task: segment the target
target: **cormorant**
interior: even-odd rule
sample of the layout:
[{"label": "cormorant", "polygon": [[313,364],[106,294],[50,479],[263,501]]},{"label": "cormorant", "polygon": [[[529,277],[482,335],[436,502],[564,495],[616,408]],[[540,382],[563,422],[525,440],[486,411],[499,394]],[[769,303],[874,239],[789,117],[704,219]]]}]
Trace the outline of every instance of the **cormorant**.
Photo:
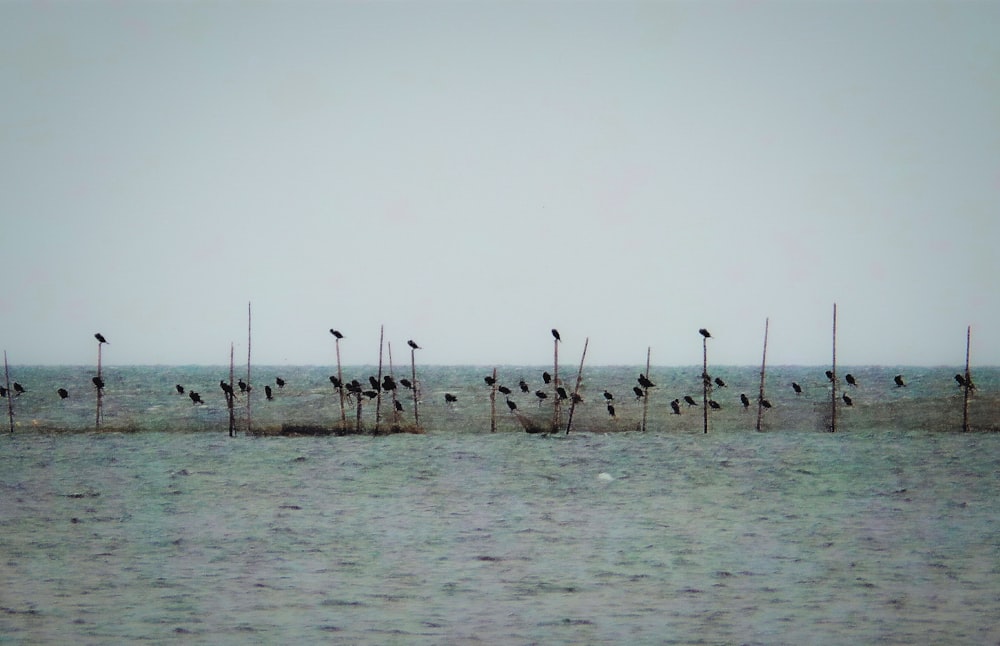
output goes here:
[{"label": "cormorant", "polygon": [[712,338],[712,337],[708,330],[704,328],[700,328],[702,329],[699,329],[699,333],[705,338]]},{"label": "cormorant", "polygon": [[389,375],[384,375],[383,380],[382,389],[388,391],[394,391],[397,387],[395,380]]},{"label": "cormorant", "polygon": [[802,393],[802,389],[800,385],[796,382],[792,382],[791,386],[796,394],[800,394]]},{"label": "cormorant", "polygon": [[690,406],[697,406],[697,404],[694,399],[690,396],[684,396],[684,401]]},{"label": "cormorant", "polygon": [[567,399],[567,393],[564,387],[560,386],[556,389],[558,395],[561,400]]},{"label": "cormorant", "polygon": [[404,386],[406,388],[411,390],[413,389],[413,385],[412,384],[409,380],[405,378],[401,378],[400,380],[400,384]]},{"label": "cormorant", "polygon": [[828,369],[825,373],[828,380],[832,382],[834,378],[833,372],[829,370]]},{"label": "cormorant", "polygon": [[506,396],[511,394],[511,389],[505,386],[502,385],[498,387],[498,391]]},{"label": "cormorant", "polygon": [[484,377],[485,384],[488,386],[493,386],[496,382],[495,378],[490,375],[488,375]]},{"label": "cormorant", "polygon": [[553,328],[551,331],[552,335],[556,341],[561,341],[561,338],[559,333],[557,329]]},{"label": "cormorant", "polygon": [[275,381],[276,381],[276,383],[279,388],[283,388],[286,384],[285,380],[280,377],[277,377]]},{"label": "cormorant", "polygon": [[94,337],[98,340],[99,344],[109,344],[109,343],[104,336],[100,333],[95,333]]},{"label": "cormorant", "polygon": [[396,411],[401,412],[404,410],[402,403],[398,400],[394,400],[393,403],[394,403],[394,407]]},{"label": "cormorant", "polygon": [[224,392],[228,396],[234,396],[234,392],[232,387],[223,380],[220,380],[220,387]]},{"label": "cormorant", "polygon": [[57,391],[61,399],[67,399],[69,395],[68,391],[64,388],[59,388]]},{"label": "cormorant", "polygon": [[608,403],[607,406],[607,410],[610,416],[610,417],[614,418],[615,416],[615,408],[612,403]]},{"label": "cormorant", "polygon": [[515,402],[514,402],[508,398],[506,398],[506,402],[508,407],[510,411],[513,411],[517,409],[517,406]]},{"label": "cormorant", "polygon": [[445,393],[445,401],[450,404],[453,403],[457,402],[457,397],[454,395],[450,393]]},{"label": "cormorant", "polygon": [[526,383],[524,379],[519,380],[519,387],[522,393],[525,393],[529,392],[529,388],[527,383]]},{"label": "cormorant", "polygon": [[680,400],[676,399],[670,402],[671,409],[672,407],[673,414],[681,414],[681,410],[679,405],[679,401]]},{"label": "cormorant", "polygon": [[709,400],[709,404],[712,409],[721,409],[721,405],[717,402],[714,400]]},{"label": "cormorant", "polygon": [[273,393],[272,389],[270,385],[266,385],[265,388],[265,392],[266,400],[268,401],[272,401],[273,399]]},{"label": "cormorant", "polygon": [[762,407],[766,409],[768,409],[772,407],[771,403],[767,399],[763,398],[760,398],[759,401]]},{"label": "cormorant", "polygon": [[645,389],[655,387],[655,384],[648,379],[644,374],[640,373],[637,380],[640,385]]},{"label": "cormorant", "polygon": [[721,388],[723,387],[727,387],[726,383],[720,378],[716,377],[714,381],[717,386]]},{"label": "cormorant", "polygon": [[369,376],[369,381],[371,388],[377,392],[381,390],[381,386],[379,382],[375,376]]},{"label": "cormorant", "polygon": [[176,392],[179,394],[184,394],[185,390],[183,386],[180,384],[176,384],[178,385],[175,385]]},{"label": "cormorant", "polygon": [[535,394],[539,401],[539,404],[541,404],[541,401],[546,399],[549,396],[544,391],[540,390],[535,390]]},{"label": "cormorant", "polygon": [[749,399],[745,393],[741,393],[740,398],[740,400],[742,404],[745,409],[749,407],[750,403]]},{"label": "cormorant", "polygon": [[612,393],[605,389],[603,393],[604,398],[609,402],[613,400],[614,398]]},{"label": "cormorant", "polygon": [[640,387],[637,386],[633,387],[633,392],[634,392],[636,396],[636,400],[637,400],[641,399],[644,395],[643,391]]},{"label": "cormorant", "polygon": [[340,339],[345,338],[343,334],[337,330],[330,328],[330,332],[336,339]]},{"label": "cormorant", "polygon": [[8,396],[8,392],[9,392],[6,387],[0,386],[0,397],[6,397]]},{"label": "cormorant", "polygon": [[240,389],[241,393],[246,393],[248,389],[248,385],[244,382],[242,378],[241,377],[238,381],[238,386]]},{"label": "cormorant", "polygon": [[544,371],[542,375],[544,384],[548,384],[552,381],[550,380],[552,379],[551,374],[546,371]]},{"label": "cormorant", "polygon": [[188,392],[189,397],[192,401],[193,404],[204,404],[204,403],[200,396],[198,392],[192,390]]},{"label": "cormorant", "polygon": [[845,375],[845,380],[848,384],[852,386],[857,387],[857,382],[854,376],[850,373],[849,373]]},{"label": "cormorant", "polygon": [[896,376],[895,374],[894,380],[896,387],[905,387],[906,385],[901,374],[897,374]]},{"label": "cormorant", "polygon": [[335,388],[339,389],[343,387],[343,383],[335,376],[330,376],[329,378],[331,382]]},{"label": "cormorant", "polygon": [[409,346],[410,347],[414,350],[418,349],[422,349],[411,339],[407,341],[407,342]]},{"label": "cormorant", "polygon": [[[105,388],[105,383],[101,377],[96,376],[92,378],[92,382],[96,388],[101,389]],[[20,394],[24,390],[19,388],[19,384],[15,383],[14,386],[15,390]]]},{"label": "cormorant", "polygon": [[[20,383],[16,382],[13,384],[13,388],[17,396],[18,395],[22,394],[26,392],[24,388]],[[101,387],[103,387],[103,383],[102,381]]]},{"label": "cormorant", "polygon": [[845,393],[841,396],[844,402],[847,406],[853,406],[853,402],[851,398]]},{"label": "cormorant", "polygon": [[965,387],[966,385],[966,381],[964,377],[960,374],[956,374],[954,378],[959,386],[961,387]]}]

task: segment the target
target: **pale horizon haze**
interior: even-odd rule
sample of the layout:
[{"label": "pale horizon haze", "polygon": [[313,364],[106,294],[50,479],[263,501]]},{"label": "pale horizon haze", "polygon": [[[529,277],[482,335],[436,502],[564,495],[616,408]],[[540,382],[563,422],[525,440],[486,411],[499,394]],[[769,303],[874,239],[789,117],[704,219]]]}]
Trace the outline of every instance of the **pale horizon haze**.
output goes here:
[{"label": "pale horizon haze", "polygon": [[1000,2],[725,1],[139,2],[8,0],[0,4],[0,220],[4,280],[0,292],[0,346],[12,364],[88,364],[96,361],[95,331],[106,335],[105,364],[219,364],[246,361],[248,302],[253,308],[252,361],[261,364],[333,364],[333,327],[343,331],[342,361],[352,365],[377,362],[380,325],[398,366],[409,362],[408,338],[420,343],[419,364],[542,365],[552,360],[551,327],[561,332],[560,363],[577,364],[586,338],[589,365],[644,364],[648,347],[653,365],[701,364],[701,327],[711,330],[710,363],[760,364],[765,322],[769,317],[768,364],[829,364],[833,303],[838,307],[838,364],[961,365],[970,324],[972,365],[1000,365],[1000,217]]}]

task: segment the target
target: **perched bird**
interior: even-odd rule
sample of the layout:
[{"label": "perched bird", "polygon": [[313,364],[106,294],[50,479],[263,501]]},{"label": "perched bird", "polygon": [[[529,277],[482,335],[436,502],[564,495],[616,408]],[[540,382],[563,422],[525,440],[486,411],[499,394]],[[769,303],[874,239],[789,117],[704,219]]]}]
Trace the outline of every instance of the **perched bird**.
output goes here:
[{"label": "perched bird", "polygon": [[607,405],[607,410],[610,416],[610,417],[614,418],[616,416],[615,409],[614,405],[610,403],[608,404]]},{"label": "perched bird", "polygon": [[960,374],[955,374],[954,378],[957,383],[959,387],[965,387],[966,385],[966,381],[964,377]]},{"label": "perched bird", "polygon": [[759,402],[763,408],[768,409],[772,407],[772,404],[766,399],[762,397],[759,397]]},{"label": "perched bird", "polygon": [[612,393],[605,389],[603,393],[604,398],[609,402],[613,400],[614,398]]},{"label": "perched bird", "polygon": [[401,412],[404,410],[402,403],[398,400],[394,399],[393,404],[394,402],[394,407],[396,411]]},{"label": "perched bird", "polygon": [[637,379],[638,383],[645,389],[655,387],[655,384],[648,379],[644,374],[640,373]]},{"label": "perched bird", "polygon": [[[101,389],[105,388],[105,383],[101,377],[96,376],[92,378],[92,382],[96,388]],[[24,390],[19,388],[19,384],[15,383],[14,386],[15,390],[20,394]]]},{"label": "perched bird", "polygon": [[223,391],[227,397],[231,397],[235,395],[232,387],[223,380],[220,380],[220,387]]},{"label": "perched bird", "polygon": [[553,328],[551,331],[552,335],[556,341],[560,341],[561,339],[560,335],[557,329]]},{"label": "perched bird", "polygon": [[849,373],[845,375],[845,381],[850,385],[856,387],[858,386],[856,379],[851,373]]},{"label": "perched bird", "polygon": [[517,406],[515,402],[514,402],[508,398],[506,398],[506,402],[508,407],[510,411],[513,411],[517,409]]},{"label": "perched bird", "polygon": [[896,376],[895,374],[894,380],[896,387],[904,387],[908,384],[905,383],[901,374],[897,374]]},{"label": "perched bird", "polygon": [[484,377],[484,381],[487,386],[492,386],[496,383],[496,379],[493,377],[489,375],[488,375]]},{"label": "perched bird", "polygon": [[185,393],[185,389],[184,388],[181,384],[176,384],[178,385],[175,385],[176,392],[179,394],[183,394]]},{"label": "perched bird", "polygon": [[388,391],[394,391],[397,387],[396,383],[392,376],[388,375],[384,375],[383,380],[382,389]]},{"label": "perched bird", "polygon": [[637,402],[641,398],[645,395],[643,391],[640,387],[636,386],[632,388],[634,393],[635,393]]},{"label": "perched bird", "polygon": [[834,375],[832,371],[828,370],[825,373],[828,380],[832,382],[834,379]]},{"label": "perched bird", "polygon": [[548,384],[550,383],[552,378],[550,373],[546,371],[544,371],[542,375],[544,384]]},{"label": "perched bird", "polygon": [[378,380],[375,376],[369,376],[369,383],[372,389],[377,392],[381,390],[381,386]]},{"label": "perched bird", "polygon": [[510,395],[512,393],[511,389],[505,386],[502,385],[498,387],[498,391],[502,394],[506,395]]},{"label": "perched bird", "polygon": [[[20,395],[26,392],[24,388],[20,383],[16,382],[12,385],[14,390],[17,395]],[[102,381],[101,387],[103,387],[103,383]],[[95,379],[97,379],[96,376]]]},{"label": "perched bird", "polygon": [[192,390],[188,392],[189,397],[192,401],[193,404],[204,404],[204,403],[200,396],[198,392]]},{"label": "perched bird", "polygon": [[457,402],[457,397],[454,395],[450,393],[445,393],[445,401],[450,404]]},{"label": "perched bird", "polygon": [[9,392],[7,388],[0,386],[0,397],[7,397]]},{"label": "perched bird", "polygon": [[567,399],[567,393],[564,387],[560,386],[556,388],[556,390],[560,400],[564,400]]},{"label": "perched bird", "polygon": [[538,399],[539,400],[539,404],[548,397],[547,393],[541,390],[536,390],[535,395]]},{"label": "perched bird", "polygon": [[847,406],[853,406],[853,401],[845,392],[842,396],[842,398],[844,402]]},{"label": "perched bird", "polygon": [[238,386],[241,392],[245,394],[248,390],[249,386],[245,383],[241,377],[238,381]]},{"label": "perched bird", "polygon": [[744,409],[748,408],[750,404],[750,400],[749,399],[745,393],[741,393],[740,398],[740,400],[744,408]]},{"label": "perched bird", "polygon": [[802,392],[802,388],[798,383],[794,382],[793,381],[791,385],[793,389],[793,391],[797,394],[801,394]]},{"label": "perched bird", "polygon": [[705,338],[712,338],[712,337],[708,330],[704,328],[700,328],[702,329],[699,329],[699,333]]},{"label": "perched bird", "polygon": [[714,400],[709,400],[709,404],[711,408],[716,410],[721,409],[721,405],[717,402]]},{"label": "perched bird", "polygon": [[399,383],[405,387],[403,388],[406,388],[411,390],[413,389],[413,385],[409,380],[405,378],[401,378]]},{"label": "perched bird", "polygon": [[337,330],[331,328],[329,331],[336,339],[340,339],[345,338],[343,334]]},{"label": "perched bird", "polygon": [[279,388],[283,388],[286,384],[285,380],[281,377],[277,377],[275,381],[277,385]]},{"label": "perched bird", "polygon": [[676,399],[670,402],[671,409],[672,407],[673,414],[681,414],[681,410],[679,405],[679,401],[680,400]]},{"label": "perched bird", "polygon": [[266,400],[268,401],[272,401],[273,399],[273,393],[272,389],[270,385],[265,385],[265,392]]},{"label": "perched bird", "polygon": [[94,337],[98,340],[99,344],[109,344],[109,343],[104,336],[100,333],[95,333]]},{"label": "perched bird", "polygon": [[527,383],[526,383],[524,379],[520,379],[519,384],[520,392],[525,393],[529,392],[529,387]]},{"label": "perched bird", "polygon": [[684,396],[684,401],[690,406],[697,406],[697,404],[694,399],[690,396]]},{"label": "perched bird", "polygon": [[726,387],[727,387],[726,383],[720,378],[716,377],[714,381],[717,386],[721,388]]},{"label": "perched bird", "polygon": [[64,388],[58,388],[57,392],[61,399],[67,399],[69,395],[68,391]]},{"label": "perched bird", "polygon": [[335,388],[340,389],[344,386],[343,385],[342,381],[335,376],[330,376],[329,379]]},{"label": "perched bird", "polygon": [[367,390],[363,392],[364,396],[368,397],[369,399],[373,399],[377,397],[379,393],[373,390]]},{"label": "perched bird", "polygon": [[407,342],[409,346],[410,347],[414,350],[418,349],[422,349],[411,339],[407,341]]}]

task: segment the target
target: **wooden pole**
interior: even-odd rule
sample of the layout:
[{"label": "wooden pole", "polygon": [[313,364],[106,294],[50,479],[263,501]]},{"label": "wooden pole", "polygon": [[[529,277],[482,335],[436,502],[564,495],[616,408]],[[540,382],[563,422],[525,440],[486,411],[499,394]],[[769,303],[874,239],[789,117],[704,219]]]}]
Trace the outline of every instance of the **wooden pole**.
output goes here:
[{"label": "wooden pole", "polygon": [[341,365],[341,357],[339,345],[340,337],[335,337],[337,364],[337,374],[341,416],[341,430],[345,432],[347,423],[346,418],[345,397],[343,381]]},{"label": "wooden pole", "polygon": [[495,402],[497,389],[496,380],[497,371],[494,366],[492,373],[492,379],[490,397],[491,416],[490,421],[490,432],[495,433],[497,429],[496,412],[496,406]]},{"label": "wooden pole", "polygon": [[97,386],[96,407],[95,430],[99,430],[102,418],[102,400],[103,396],[102,363],[102,342],[98,340],[97,381],[95,385]]},{"label": "wooden pole", "polygon": [[837,422],[837,394],[836,351],[837,329],[837,306],[834,302],[833,307],[832,342],[832,359],[831,382],[831,421],[830,432],[836,432]]},{"label": "wooden pole", "polygon": [[14,416],[12,400],[10,390],[10,384],[8,363],[6,349],[4,353],[5,379],[6,383],[6,394],[9,423],[10,432],[14,433]]},{"label": "wooden pole", "polygon": [[225,392],[229,417],[229,437],[235,437],[235,420],[233,387],[234,383],[234,346],[231,342],[230,371],[229,390]]},{"label": "wooden pole", "polygon": [[[649,400],[648,396],[649,388],[645,384],[643,387],[643,414],[642,418],[641,431],[645,432],[647,427],[648,402]],[[648,380],[650,376],[650,369],[651,347],[647,346],[647,356],[645,376]]]},{"label": "wooden pole", "polygon": [[703,407],[704,433],[708,434],[708,399],[710,380],[707,370],[707,336],[703,336]]},{"label": "wooden pole", "polygon": [[558,368],[559,364],[558,359],[558,350],[560,339],[555,337],[554,342],[554,375],[553,373],[554,402],[552,432],[557,431],[561,426],[561,399],[558,393],[559,383],[560,385]]},{"label": "wooden pole", "polygon": [[[394,426],[399,427],[400,418],[399,409],[397,406],[397,391],[394,387],[391,391],[391,396],[393,404],[393,422]],[[394,373],[394,369],[391,348],[391,342],[387,342],[387,349],[389,364],[389,375],[395,385]]]},{"label": "wooden pole", "polygon": [[416,378],[415,365],[415,352],[416,348],[411,347],[411,383],[413,396],[414,410],[414,417],[416,430],[419,431],[420,425],[419,421],[418,394],[418,383]]},{"label": "wooden pole", "polygon": [[768,336],[769,318],[766,318],[762,360],[760,374],[760,381],[758,403],[758,411],[756,425],[756,430],[760,433],[764,407],[763,403],[765,398],[765,379],[766,355]]},{"label": "wooden pole", "polygon": [[967,329],[967,341],[965,367],[965,372],[964,377],[965,379],[963,401],[963,432],[969,432],[968,415],[968,408],[970,392],[972,384],[970,369],[971,324]]},{"label": "wooden pole", "polygon": [[574,411],[579,398],[578,394],[582,380],[582,371],[589,341],[589,337],[585,338],[585,343],[582,355],[575,386],[568,416],[568,421],[566,431],[567,436],[572,428],[572,426]]},{"label": "wooden pole", "polygon": [[252,430],[251,399],[251,343],[252,321],[252,314],[251,303],[248,301],[248,337],[247,350],[246,407],[247,422],[246,433],[250,434]]},{"label": "wooden pole", "polygon": [[379,359],[377,377],[378,385],[376,389],[376,415],[374,433],[378,433],[380,429],[380,417],[381,409],[382,387],[383,354],[384,342],[384,325],[380,325]]}]

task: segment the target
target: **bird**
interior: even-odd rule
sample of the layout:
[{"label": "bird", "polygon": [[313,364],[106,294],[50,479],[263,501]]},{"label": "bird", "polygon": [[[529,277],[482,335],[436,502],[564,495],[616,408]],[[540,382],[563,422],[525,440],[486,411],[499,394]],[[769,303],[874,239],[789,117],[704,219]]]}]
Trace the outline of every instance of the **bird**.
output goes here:
[{"label": "bird", "polygon": [[484,381],[487,386],[492,386],[495,384],[496,380],[495,378],[489,375],[488,375],[484,377]]},{"label": "bird", "polygon": [[369,383],[371,386],[371,388],[377,392],[381,390],[381,386],[377,378],[373,376],[369,376]]},{"label": "bird", "polygon": [[502,394],[506,395],[510,395],[512,393],[511,389],[505,386],[502,385],[498,387],[498,391]]},{"label": "bird", "polygon": [[559,333],[557,329],[553,328],[551,331],[552,335],[557,342],[561,340],[560,334]]},{"label": "bird", "polygon": [[676,399],[670,402],[671,409],[672,407],[673,414],[681,414],[681,410],[679,405],[679,401],[680,400]]},{"label": "bird", "polygon": [[273,399],[273,393],[272,389],[270,385],[265,385],[265,392],[266,400],[268,401],[272,401]]},{"label": "bird", "polygon": [[723,387],[727,387],[726,383],[720,378],[716,377],[714,381],[717,386],[721,388]]},{"label": "bird", "polygon": [[564,387],[560,386],[556,388],[556,390],[560,400],[564,400],[567,399],[567,393]]},{"label": "bird", "polygon": [[535,396],[537,397],[539,401],[539,406],[543,400],[547,399],[548,395],[544,391],[540,390],[536,390],[535,392]]},{"label": "bird", "polygon": [[901,374],[897,374],[896,376],[895,374],[894,380],[896,387],[904,387],[908,384],[905,383]]},{"label": "bird", "polygon": [[546,372],[548,371],[543,371],[542,378],[543,376],[543,381],[546,385],[550,383],[552,378],[550,373]]},{"label": "bird", "polygon": [[966,381],[964,377],[960,374],[956,374],[954,378],[957,383],[959,387],[965,387],[966,385]]},{"label": "bird", "polygon": [[655,387],[655,384],[648,379],[644,374],[640,373],[637,379],[638,383],[645,389]]},{"label": "bird", "polygon": [[98,340],[99,344],[110,344],[102,334],[98,332],[99,333],[95,333],[94,337]]},{"label": "bird", "polygon": [[744,409],[748,408],[750,404],[750,400],[749,399],[745,393],[741,393],[740,398],[740,400],[744,408]]},{"label": "bird", "polygon": [[457,397],[454,395],[450,393],[445,393],[445,401],[450,404],[457,402]]},{"label": "bird", "polygon": [[772,408],[772,404],[768,400],[764,398],[760,398],[759,401],[762,407],[766,409]]},{"label": "bird", "polygon": [[401,412],[404,410],[402,403],[398,400],[393,399],[395,400],[393,401],[395,410]]},{"label": "bird", "polygon": [[199,392],[193,391],[189,391],[189,397],[192,401],[193,404],[204,404],[204,403],[200,396]]},{"label": "bird", "polygon": [[521,379],[519,382],[519,387],[522,393],[526,393],[529,392],[529,387],[525,380]]},{"label": "bird", "polygon": [[184,387],[180,384],[176,384],[175,387],[177,393],[179,394],[183,394],[186,392],[185,391]]},{"label": "bird", "polygon": [[794,382],[792,382],[791,386],[796,394],[801,394],[802,392],[802,388],[798,383]]},{"label": "bird", "polygon": [[834,374],[832,371],[828,370],[825,373],[828,380],[832,382],[834,379]]},{"label": "bird", "polygon": [[408,344],[410,348],[414,350],[418,349],[422,349],[411,339],[407,341]]},{"label": "bird", "polygon": [[277,377],[275,381],[277,385],[279,388],[283,388],[286,384],[285,380],[281,377]]},{"label": "bird", "polygon": [[[16,382],[13,384],[13,388],[15,392],[18,396],[26,392],[24,388],[20,383]],[[102,386],[103,388],[103,382],[102,384],[101,388]],[[95,379],[97,379],[96,376]]]},{"label": "bird", "polygon": [[411,390],[413,389],[413,385],[409,380],[405,378],[401,378],[399,383],[405,387],[403,388],[406,388]]},{"label": "bird", "polygon": [[615,408],[613,404],[609,403],[607,405],[607,410],[610,416],[610,417],[614,418],[616,416],[615,413]]},{"label": "bird", "polygon": [[613,400],[614,398],[613,394],[609,392],[609,391],[605,389],[603,393],[604,398],[609,402]]},{"label": "bird", "polygon": [[379,393],[374,390],[367,390],[363,392],[364,396],[368,397],[369,399],[373,399],[377,397]]},{"label": "bird", "polygon": [[641,398],[645,395],[643,391],[640,387],[636,386],[632,388],[634,393],[635,393],[637,402]]},{"label": "bird", "polygon": [[57,392],[61,399],[67,399],[69,395],[68,391],[64,388],[58,388]]},{"label": "bird", "polygon": [[845,381],[850,385],[856,387],[858,386],[856,379],[851,373],[849,373],[845,375]]},{"label": "bird", "polygon": [[340,331],[331,328],[329,331],[337,340],[344,338],[344,336]]},{"label": "bird", "polygon": [[709,404],[711,408],[716,410],[721,409],[721,405],[717,402],[714,400],[709,400]]},{"label": "bird", "polygon": [[397,385],[393,377],[389,375],[384,375],[383,380],[382,389],[388,391],[393,391],[397,389]]},{"label": "bird", "polygon": [[[92,382],[96,388],[101,389],[105,388],[105,384],[102,378],[96,376],[92,378]],[[14,387],[17,391],[19,385],[15,383]],[[18,393],[23,392],[23,390],[19,390]]]},{"label": "bird", "polygon": [[340,389],[344,386],[343,385],[342,381],[335,376],[330,376],[329,379],[335,388]]},{"label": "bird", "polygon": [[697,406],[697,404],[694,399],[690,396],[684,396],[684,401],[690,406]]},{"label": "bird", "polygon": [[248,390],[249,388],[248,383],[244,382],[242,378],[241,377],[238,381],[238,386],[240,389],[241,393],[245,394]]},{"label": "bird", "polygon": [[705,338],[712,338],[712,336],[708,330],[704,328],[700,328],[702,329],[699,329],[699,333]]},{"label": "bird", "polygon": [[220,387],[228,398],[234,396],[233,388],[223,380],[220,380]]},{"label": "bird", "polygon": [[853,406],[853,401],[851,397],[849,397],[845,392],[842,396],[842,398],[844,402],[847,406]]},{"label": "bird", "polygon": [[508,398],[506,398],[506,402],[508,407],[510,411],[515,411],[517,408],[517,404]]},{"label": "bird", "polygon": [[0,386],[0,397],[7,397],[9,392],[7,388]]}]

